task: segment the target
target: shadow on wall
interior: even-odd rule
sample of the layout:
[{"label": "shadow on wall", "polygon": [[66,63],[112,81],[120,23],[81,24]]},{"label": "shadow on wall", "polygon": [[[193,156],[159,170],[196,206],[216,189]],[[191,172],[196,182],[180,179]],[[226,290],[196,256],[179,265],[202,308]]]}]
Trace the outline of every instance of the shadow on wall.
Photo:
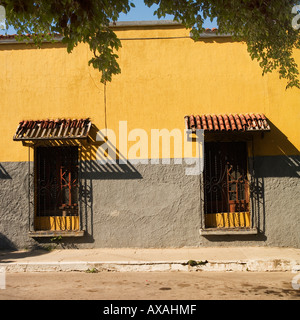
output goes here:
[{"label": "shadow on wall", "polygon": [[268,119],[268,122],[270,125],[271,130],[263,135],[262,137],[256,136],[254,140],[254,154],[258,154],[263,153],[264,149],[268,149],[268,153],[276,155],[277,156],[256,156],[255,159],[255,164],[254,164],[257,175],[261,177],[300,177],[300,151],[289,141],[287,136],[279,129]]},{"label": "shadow on wall", "polygon": [[9,263],[14,261],[17,259],[42,255],[49,253],[49,251],[39,247],[35,247],[30,250],[18,251],[17,247],[14,243],[1,233],[0,234],[0,263]]},{"label": "shadow on wall", "polygon": [[[265,187],[266,179],[271,178],[294,178],[299,179],[300,175],[300,153],[296,146],[293,145],[288,139],[288,137],[269,120],[268,120],[271,130],[265,134],[262,138],[257,137],[254,141],[254,153],[255,155],[256,145],[263,146],[277,156],[256,156],[252,159],[251,188],[251,206],[257,218],[257,226],[260,231],[265,233],[265,213],[266,209],[265,202]],[[290,183],[292,184],[295,179],[292,179]],[[258,141],[259,138],[263,141]],[[294,186],[293,190],[296,190]],[[290,191],[288,191],[287,196]]]},{"label": "shadow on wall", "polygon": [[[131,163],[127,159],[126,163],[121,163],[120,159],[126,159],[126,157],[120,153],[120,151],[101,133],[97,127],[93,125],[90,132],[89,138],[91,143],[87,146],[82,148],[81,160],[82,158],[81,165],[82,165],[81,172],[83,180],[84,179],[142,179],[141,175]],[[104,153],[109,154],[114,159],[116,159],[116,163],[106,162],[103,156]],[[97,134],[101,139],[103,141],[97,141]],[[101,152],[97,152],[98,148],[102,149]]]},{"label": "shadow on wall", "polygon": [[[0,234],[0,250],[13,250],[11,251],[17,250],[17,248],[15,244],[9,239],[4,235],[1,232]],[[1,257],[0,260],[1,262]]]},{"label": "shadow on wall", "polygon": [[[80,194],[81,200],[81,208],[83,223],[85,230],[90,230],[90,236],[93,237],[93,207],[94,203],[93,198],[94,189],[93,180],[129,180],[142,179],[143,177],[129,161],[125,164],[120,164],[119,159],[126,159],[115,146],[110,143],[104,135],[100,133],[98,128],[93,125],[91,129],[89,137],[90,143],[87,145],[82,147],[81,154],[80,170],[81,176],[80,178],[81,182]],[[99,159],[100,155],[105,151],[116,159],[116,164],[108,163],[99,162],[105,159]],[[101,140],[106,142],[99,142],[96,138],[97,134],[100,135]],[[98,148],[103,148],[101,153],[97,153]]]},{"label": "shadow on wall", "polygon": [[12,179],[11,177],[3,166],[4,165],[0,164],[0,179]]},{"label": "shadow on wall", "polygon": [[[244,133],[228,134],[226,139],[237,140],[241,140],[245,138],[252,146],[252,150],[255,156],[250,155],[248,159],[248,168],[251,179],[249,182],[252,226],[256,227],[258,231],[258,235],[241,235],[207,236],[208,240],[214,242],[230,242],[247,241],[264,242],[267,240],[266,231],[266,211],[268,211],[268,205],[266,208],[266,201],[265,197],[266,187],[266,183],[269,183],[267,178],[288,178],[286,183],[291,183],[290,185],[296,193],[297,180],[300,176],[300,153],[296,146],[292,144],[284,133],[275,126],[272,122],[268,120],[271,128],[270,132]],[[271,154],[264,156],[258,156],[258,154]],[[287,197],[291,191],[287,190]],[[293,196],[299,198],[295,193]],[[273,195],[276,197],[276,190]]]},{"label": "shadow on wall", "polygon": [[[36,50],[38,49],[38,47],[32,43],[24,43],[20,42],[19,44],[16,40],[16,42],[11,44],[9,43],[6,44],[4,43],[1,44],[1,51],[7,50],[11,51],[12,50],[27,50],[31,49]],[[39,49],[55,49],[64,48],[65,50],[67,49],[67,45],[61,42],[53,42],[55,43],[45,42],[47,43],[43,43]]]},{"label": "shadow on wall", "polygon": [[259,230],[259,234],[255,239],[261,241],[266,240],[266,236],[264,235],[265,231],[265,216],[266,212],[265,199],[265,182],[263,177],[257,176],[254,171],[251,176],[250,187],[250,201],[252,216],[252,224]]},{"label": "shadow on wall", "polygon": [[[83,141],[79,149],[79,182],[79,200],[81,225],[82,229],[86,231],[83,237],[79,237],[63,238],[60,245],[65,248],[77,248],[77,244],[93,243],[95,241],[93,232],[94,226],[94,192],[95,180],[130,180],[143,179],[143,177],[129,161],[126,163],[120,163],[119,159],[125,159],[124,155],[120,154],[119,150],[103,135],[102,136],[97,127],[93,125],[91,128],[87,143]],[[75,141],[54,141],[47,141],[45,145],[54,147],[63,146],[75,146],[77,145]],[[116,163],[104,163],[103,158],[100,157],[106,153],[116,159]],[[36,238],[37,243],[49,243],[49,239],[45,238]],[[103,141],[97,141],[97,133],[99,136]],[[100,147],[101,152],[97,152]]]}]

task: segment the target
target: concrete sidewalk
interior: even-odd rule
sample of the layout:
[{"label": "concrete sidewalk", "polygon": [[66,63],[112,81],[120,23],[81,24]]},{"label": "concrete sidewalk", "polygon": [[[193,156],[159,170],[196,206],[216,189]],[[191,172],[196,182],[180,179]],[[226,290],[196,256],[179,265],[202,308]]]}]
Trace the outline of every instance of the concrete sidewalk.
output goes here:
[{"label": "concrete sidewalk", "polygon": [[121,272],[136,271],[255,271],[259,272],[266,271],[281,271],[300,272],[300,249],[289,248],[249,247],[227,247],[209,248],[185,248],[163,249],[76,249],[67,249],[53,250],[49,252],[45,250],[23,251],[0,251],[0,267],[4,267],[7,272],[35,272],[58,271],[88,271],[92,272],[103,271],[117,271]]}]

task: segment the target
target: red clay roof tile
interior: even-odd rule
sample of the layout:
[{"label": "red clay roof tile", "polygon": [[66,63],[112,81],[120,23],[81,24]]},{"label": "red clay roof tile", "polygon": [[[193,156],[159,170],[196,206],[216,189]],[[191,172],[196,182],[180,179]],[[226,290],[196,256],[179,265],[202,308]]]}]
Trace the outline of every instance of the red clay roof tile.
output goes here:
[{"label": "red clay roof tile", "polygon": [[21,121],[13,138],[13,140],[18,141],[23,140],[27,141],[34,140],[46,140],[53,139],[57,140],[64,139],[78,139],[85,138],[88,136],[91,125],[91,122],[89,118],[77,120],[77,119],[70,120],[72,119],[62,119],[48,120],[50,119],[42,120],[29,120]]},{"label": "red clay roof tile", "polygon": [[212,120],[210,115],[205,116],[207,117],[207,121],[208,127],[210,131],[214,130]]},{"label": "red clay roof tile", "polygon": [[270,130],[270,127],[265,116],[265,115],[257,113],[258,114],[250,113],[252,114],[245,113],[247,114],[235,114],[234,116],[231,114],[217,115],[191,115],[185,117],[187,126],[187,129],[191,129],[195,132],[195,129],[200,129],[212,131],[240,131],[240,132],[253,130],[254,131]]},{"label": "red clay roof tile", "polygon": [[213,115],[212,118],[213,118],[213,122],[214,128],[215,130],[219,130],[219,126],[218,121],[216,115]]}]

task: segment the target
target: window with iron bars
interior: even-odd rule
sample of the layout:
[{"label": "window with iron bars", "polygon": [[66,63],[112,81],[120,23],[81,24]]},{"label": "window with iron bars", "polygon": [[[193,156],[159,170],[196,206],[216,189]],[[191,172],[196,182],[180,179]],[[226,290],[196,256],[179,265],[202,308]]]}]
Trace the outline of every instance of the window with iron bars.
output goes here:
[{"label": "window with iron bars", "polygon": [[35,230],[79,230],[78,192],[79,188],[78,181],[78,174],[79,170],[78,159],[78,147],[73,146],[69,147],[36,147],[36,153],[35,170],[36,170],[35,193],[36,204],[35,217]]},{"label": "window with iron bars", "polygon": [[246,142],[205,142],[204,167],[204,206],[205,228],[250,228],[249,182],[247,175],[247,146]]}]

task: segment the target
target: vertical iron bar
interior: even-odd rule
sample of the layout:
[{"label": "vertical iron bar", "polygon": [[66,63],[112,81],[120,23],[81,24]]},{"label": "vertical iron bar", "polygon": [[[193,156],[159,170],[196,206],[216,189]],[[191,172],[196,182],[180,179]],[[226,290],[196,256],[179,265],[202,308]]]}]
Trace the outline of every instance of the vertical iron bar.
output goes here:
[{"label": "vertical iron bar", "polygon": [[212,207],[212,196],[211,181],[211,166],[212,168],[211,162],[212,158],[211,149],[209,151],[209,161],[210,159],[209,164],[210,164],[209,167],[209,174],[210,182],[209,180],[210,184],[210,194],[209,198],[210,202],[209,200],[210,204],[210,213],[212,213],[213,212]]},{"label": "vertical iron bar", "polygon": [[204,164],[203,181],[203,189],[204,197],[203,201],[204,201],[202,208],[203,206],[203,211],[204,228],[206,228],[205,219],[206,221],[207,209],[207,169],[208,169],[207,165],[208,151],[207,153],[208,148],[208,144],[206,143],[204,147]]},{"label": "vertical iron bar", "polygon": [[203,198],[203,194],[202,196],[203,190],[202,191],[204,176],[204,172],[201,172],[200,177],[199,175],[200,181],[200,217],[201,229],[203,229],[205,228],[205,224],[204,213],[205,215],[203,208],[204,210],[203,204],[204,206]]},{"label": "vertical iron bar", "polygon": [[79,145],[78,150],[78,188],[77,192],[78,202],[78,206],[79,224],[79,230],[82,230],[82,184],[81,179],[82,161],[82,147],[83,146]]},{"label": "vertical iron bar", "polygon": [[216,182],[215,189],[216,208],[215,209],[216,212],[214,213],[219,213],[218,208],[218,181],[217,164],[217,154],[215,151],[214,164],[214,170],[215,170],[214,174],[216,178],[215,179]]},{"label": "vertical iron bar", "polygon": [[[256,228],[258,225],[258,214],[256,214],[256,209],[255,211],[252,207],[252,212],[250,212],[250,218],[252,213],[251,225],[252,224],[250,227],[252,228]],[[256,179],[255,165],[254,148],[254,143],[253,134],[252,136],[252,155],[252,174],[254,178],[254,182]],[[257,197],[258,205],[259,207],[259,193],[257,193]],[[249,203],[250,205],[250,200]]]},{"label": "vertical iron bar", "polygon": [[228,158],[226,155],[225,159],[225,163],[226,177],[226,195],[227,215],[228,223],[229,225],[230,208],[230,196],[229,179],[229,171],[228,166],[229,168],[228,162]]},{"label": "vertical iron bar", "polygon": [[[235,155],[236,159],[235,158],[236,164],[236,170],[235,174],[236,186],[235,185],[236,191],[235,200],[236,202],[235,207],[235,211],[237,211],[238,215],[238,217],[237,221],[238,225],[237,227],[241,227],[241,219],[240,214],[241,216],[241,200],[239,197],[239,190],[240,184],[238,178],[239,170],[241,169],[241,175],[242,173],[242,169],[239,165],[239,161],[241,161],[241,166],[242,168],[242,160],[243,162],[242,153],[242,144],[239,144],[238,151]],[[236,206],[239,209],[237,210],[236,210]]]},{"label": "vertical iron bar", "polygon": [[29,216],[28,219],[29,227],[29,231],[31,231],[31,221],[30,217],[31,213],[30,207],[31,207],[30,203],[31,203],[30,199],[31,195],[30,190],[30,146],[28,146],[28,205],[29,207],[28,212]]}]

